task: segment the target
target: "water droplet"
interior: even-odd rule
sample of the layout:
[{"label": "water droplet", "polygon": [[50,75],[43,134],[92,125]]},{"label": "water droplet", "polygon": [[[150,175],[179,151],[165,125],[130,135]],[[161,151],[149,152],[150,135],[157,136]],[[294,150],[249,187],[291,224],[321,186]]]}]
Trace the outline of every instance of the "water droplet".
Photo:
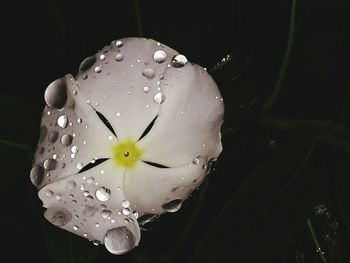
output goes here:
[{"label": "water droplet", "polygon": [[84,80],[86,80],[88,77],[87,73],[86,75],[85,73],[82,78]]},{"label": "water droplet", "polygon": [[75,145],[71,147],[71,152],[73,153],[77,153],[79,149],[78,146]]},{"label": "water droplet", "polygon": [[166,60],[167,56],[165,52],[162,50],[157,50],[153,55],[153,57],[154,61],[158,63],[162,63]]},{"label": "water droplet", "polygon": [[130,202],[127,200],[123,200],[121,204],[123,208],[128,208],[130,206]]},{"label": "water droplet", "polygon": [[199,163],[199,158],[198,157],[194,159],[193,158],[192,162],[195,166],[196,165]]},{"label": "water droplet", "polygon": [[164,93],[160,92],[159,92],[155,94],[153,98],[154,102],[158,104],[162,104],[164,102],[165,98],[166,98]]},{"label": "water droplet", "polygon": [[96,57],[95,56],[92,56],[85,58],[81,63],[79,67],[79,71],[85,71],[91,68],[96,61]]},{"label": "water droplet", "polygon": [[143,86],[143,90],[146,94],[147,93],[150,91],[150,88],[146,86],[144,88]]},{"label": "water droplet", "polygon": [[101,201],[106,201],[110,198],[111,192],[108,188],[102,187],[98,189],[95,194],[97,199]]},{"label": "water droplet", "polygon": [[97,229],[100,225],[97,221],[95,225],[97,227]]},{"label": "water droplet", "polygon": [[62,116],[58,117],[57,122],[58,126],[62,128],[66,128],[68,124],[68,117],[65,115],[60,115]]},{"label": "water droplet", "polygon": [[187,59],[184,55],[179,54],[174,56],[171,62],[171,66],[175,67],[176,68],[180,68],[182,67],[188,62]]},{"label": "water droplet", "polygon": [[120,112],[117,112],[116,115],[118,117],[120,117],[121,113],[120,115]]},{"label": "water droplet", "polygon": [[67,96],[66,83],[63,79],[59,79],[53,82],[46,88],[44,96],[45,101],[48,106],[49,107],[55,109],[62,109],[64,106],[66,102],[68,97]]},{"label": "water droplet", "polygon": [[89,196],[89,191],[84,191],[83,194],[85,197]]},{"label": "water droplet", "polygon": [[77,185],[76,182],[71,180],[72,181],[68,181],[67,183],[67,187],[70,191],[71,190],[75,189]]},{"label": "water droplet", "polygon": [[117,41],[116,42],[116,47],[120,48],[121,47],[123,46],[123,41],[119,40]]},{"label": "water droplet", "polygon": [[93,244],[96,246],[100,245],[101,243],[101,242],[97,240],[93,240]]},{"label": "water droplet", "polygon": [[125,226],[115,228],[108,230],[104,238],[104,243],[107,250],[112,253],[117,255],[124,254],[135,247],[136,243],[135,238],[131,231]]},{"label": "water droplet", "polygon": [[121,62],[123,59],[123,55],[121,53],[117,53],[119,54],[116,54],[115,59],[116,61]]},{"label": "water droplet", "polygon": [[54,192],[51,190],[47,189],[45,192],[45,195],[50,198],[54,195]]},{"label": "water droplet", "polygon": [[49,134],[48,139],[48,141],[52,143],[56,142],[57,138],[58,138],[59,134],[57,131],[53,131]]},{"label": "water droplet", "polygon": [[101,66],[96,66],[94,70],[96,74],[97,73],[101,73],[102,71],[102,70]]},{"label": "water droplet", "polygon": [[175,199],[171,201],[162,205],[162,207],[165,211],[170,212],[176,212],[181,208],[182,204],[182,200],[180,199]]},{"label": "water droplet", "polygon": [[79,170],[83,168],[83,164],[84,163],[80,162],[76,165],[77,169],[79,169]]},{"label": "water droplet", "polygon": [[99,60],[103,60],[101,61],[105,60],[106,56],[103,54],[101,54],[99,58],[101,59]]},{"label": "water droplet", "polygon": [[62,135],[60,140],[63,145],[68,146],[72,143],[73,139],[73,136],[72,136],[68,134],[64,134]]},{"label": "water droplet", "polygon": [[43,180],[44,176],[44,168],[40,165],[36,165],[31,169],[30,176],[31,182],[36,186],[40,185]]},{"label": "water droplet", "polygon": [[95,179],[94,177],[91,177],[89,178],[85,181],[89,184],[90,184],[94,183]]},{"label": "water droplet", "polygon": [[56,168],[57,162],[57,161],[51,158],[49,158],[45,160],[43,164],[43,167],[46,168],[44,169],[48,171],[53,170]]},{"label": "water droplet", "polygon": [[76,232],[77,231],[79,230],[79,227],[76,225],[74,225],[73,228]]},{"label": "water droplet", "polygon": [[91,217],[95,215],[94,214],[98,211],[98,208],[95,206],[88,205],[84,205],[83,214],[83,215],[87,217]]},{"label": "water droplet", "polygon": [[82,118],[78,118],[77,121],[77,123],[80,123],[78,124],[82,123]]},{"label": "water droplet", "polygon": [[78,91],[77,93],[77,90],[73,90],[72,94],[73,92],[73,95],[77,95]]},{"label": "water droplet", "polygon": [[133,211],[133,213],[132,213],[135,218],[137,219],[139,216],[138,212],[137,211]]},{"label": "water droplet", "polygon": [[150,68],[144,68],[142,72],[142,75],[146,77],[146,78],[150,80],[154,78],[155,74],[154,70]]},{"label": "water droplet", "polygon": [[101,216],[104,218],[107,218],[111,215],[111,211],[109,210],[104,210],[101,212]]},{"label": "water droplet", "polygon": [[44,216],[49,222],[56,226],[58,226],[60,227],[65,225],[71,221],[72,220],[72,216],[70,212],[67,209],[59,207],[50,207],[45,211]]},{"label": "water droplet", "polygon": [[122,212],[124,215],[129,215],[131,212],[129,208],[124,208],[123,207]]}]

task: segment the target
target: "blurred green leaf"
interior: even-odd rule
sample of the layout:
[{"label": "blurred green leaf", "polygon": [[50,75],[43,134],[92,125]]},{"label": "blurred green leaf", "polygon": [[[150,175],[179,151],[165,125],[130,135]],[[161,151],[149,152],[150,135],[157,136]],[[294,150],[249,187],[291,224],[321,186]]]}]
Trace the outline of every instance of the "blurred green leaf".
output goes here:
[{"label": "blurred green leaf", "polygon": [[85,239],[58,228],[54,226],[47,221],[43,219],[42,222],[42,230],[49,253],[51,257],[53,263],[94,263],[97,256],[98,251],[98,247],[93,245],[92,243]]},{"label": "blurred green leaf", "polygon": [[338,207],[343,218],[345,224],[349,232],[350,232],[350,208],[349,203],[350,197],[350,193],[349,189],[350,185],[350,157],[346,157],[338,164],[337,171],[336,182],[335,186],[337,202],[338,203]]},{"label": "blurred green leaf", "polygon": [[206,262],[230,260],[237,262],[263,262],[279,249],[283,247],[289,235],[293,234],[306,220],[306,214],[312,207],[325,177],[324,164],[319,160],[325,152],[313,150],[320,131],[308,127],[304,127],[297,130],[283,147],[257,169],[243,184],[231,198],[216,218],[203,241],[194,256],[193,262]]}]

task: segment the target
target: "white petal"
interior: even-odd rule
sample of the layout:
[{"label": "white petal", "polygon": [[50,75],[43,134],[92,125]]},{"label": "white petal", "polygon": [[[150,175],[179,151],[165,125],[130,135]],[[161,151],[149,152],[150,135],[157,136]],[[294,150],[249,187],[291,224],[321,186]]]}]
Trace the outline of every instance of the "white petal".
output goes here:
[{"label": "white petal", "polygon": [[201,156],[207,160],[217,158],[222,149],[220,129],[223,119],[223,114],[224,110],[223,101],[217,86],[208,73],[201,66],[188,64],[181,68],[170,68],[165,72],[166,79],[161,82],[161,86],[166,98],[161,105],[159,116],[149,134],[138,142],[138,146],[144,150],[143,160],[153,162],[172,167],[178,166],[186,163],[197,156]]},{"label": "white petal", "polygon": [[[166,69],[172,58],[177,52],[170,48],[163,45],[158,45],[157,42],[151,39],[133,38],[128,38],[120,40],[123,44],[120,48],[115,44],[120,42],[113,41],[111,45],[106,47],[100,52],[95,55],[91,60],[97,59],[94,64],[88,63],[89,68],[84,66],[80,67],[81,71],[77,74],[77,81],[85,97],[91,101],[91,105],[107,117],[115,131],[119,140],[130,139],[137,141],[141,136],[148,126],[157,115],[159,111],[159,105],[153,101],[153,97],[159,87],[157,83]],[[164,62],[158,63],[154,60],[153,55],[158,50],[164,51],[167,57]]]},{"label": "white petal", "polygon": [[87,104],[73,78],[71,75],[67,75],[50,84],[45,93],[45,99],[48,106],[45,107],[41,121],[41,134],[34,160],[34,165],[31,174],[32,182],[39,188],[49,183],[69,175],[76,173],[84,166],[95,158],[108,158],[112,156],[112,147],[117,141],[114,135],[103,123],[98,117],[94,110]]},{"label": "white petal", "polygon": [[[118,169],[114,163],[114,159],[110,159],[80,174],[72,175],[45,186],[39,192],[39,197],[43,202],[43,206],[47,208],[45,216],[51,223],[90,240],[97,240],[103,244],[105,236],[109,230],[125,226],[132,234],[135,242],[134,246],[138,245],[140,238],[140,230],[136,219],[132,213],[124,215],[122,203],[125,199],[122,187],[125,174],[125,169]],[[110,238],[109,243],[116,246],[121,243],[119,239],[115,245]]]},{"label": "white petal", "polygon": [[131,203],[132,207],[141,214],[147,213],[152,214],[161,214],[166,212],[165,205],[171,201],[179,199],[185,200],[188,196],[203,180],[205,176],[207,168],[205,164],[205,160],[201,158],[197,158],[191,163],[175,168],[160,168],[152,166],[140,161],[134,169],[127,169],[124,189],[126,197]]}]

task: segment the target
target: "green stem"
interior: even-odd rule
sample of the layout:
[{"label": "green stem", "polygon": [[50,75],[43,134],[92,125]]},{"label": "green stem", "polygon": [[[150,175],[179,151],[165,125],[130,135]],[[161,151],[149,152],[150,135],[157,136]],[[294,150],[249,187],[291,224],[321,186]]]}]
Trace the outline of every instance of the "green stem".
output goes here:
[{"label": "green stem", "polygon": [[143,36],[143,32],[141,18],[141,14],[138,0],[133,0],[134,9],[136,18],[137,25],[139,37],[142,37]]},{"label": "green stem", "polygon": [[273,90],[269,97],[267,99],[262,108],[262,114],[265,115],[270,109],[276,100],[280,92],[281,88],[283,82],[290,57],[293,43],[295,27],[296,5],[296,0],[292,0],[290,19],[289,33],[288,37],[287,46],[284,56],[280,71]]},{"label": "green stem", "polygon": [[319,243],[313,227],[310,219],[308,217],[307,222],[308,228],[314,243],[314,244],[316,248],[317,253],[319,254],[321,258],[323,263],[327,263],[327,261],[324,255],[325,254],[321,247]]},{"label": "green stem", "polygon": [[0,144],[2,144],[16,148],[22,149],[25,150],[32,150],[32,147],[28,145],[17,143],[1,139],[0,140]]}]

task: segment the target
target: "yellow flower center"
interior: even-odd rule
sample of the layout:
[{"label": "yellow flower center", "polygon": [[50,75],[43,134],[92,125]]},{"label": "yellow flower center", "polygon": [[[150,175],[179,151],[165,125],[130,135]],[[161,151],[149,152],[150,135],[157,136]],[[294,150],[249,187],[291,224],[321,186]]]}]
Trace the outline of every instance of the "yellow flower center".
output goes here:
[{"label": "yellow flower center", "polygon": [[128,139],[125,140],[117,144],[113,147],[113,154],[116,165],[118,166],[131,168],[135,166],[136,163],[142,154],[142,150],[141,149],[137,147],[136,143],[132,140]]}]

